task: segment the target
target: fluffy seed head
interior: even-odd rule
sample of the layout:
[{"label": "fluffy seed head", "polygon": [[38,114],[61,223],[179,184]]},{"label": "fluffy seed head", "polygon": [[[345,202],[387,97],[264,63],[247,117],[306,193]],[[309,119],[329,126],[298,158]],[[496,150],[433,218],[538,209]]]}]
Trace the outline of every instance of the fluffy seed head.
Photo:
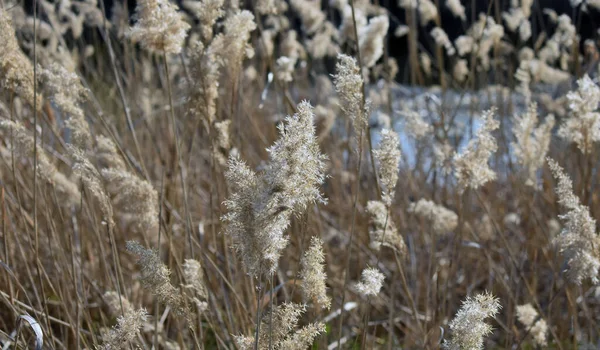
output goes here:
[{"label": "fluffy seed head", "polygon": [[600,87],[591,80],[587,74],[584,77],[577,81],[578,89],[567,94],[567,98],[569,102],[569,107],[571,111],[570,117],[563,121],[558,131],[559,136],[571,142],[576,143],[579,149],[585,154],[591,153],[593,143],[600,141],[600,113],[597,112],[600,101]]},{"label": "fluffy seed head", "polygon": [[222,45],[221,56],[224,62],[224,68],[226,66],[232,77],[237,77],[241,69],[242,64],[245,57],[251,58],[254,54],[253,48],[248,43],[251,33],[256,29],[256,25],[254,15],[249,11],[243,10],[227,17],[224,24],[224,34],[218,36],[213,40],[222,40]]},{"label": "fluffy seed head", "polygon": [[409,109],[405,109],[399,112],[404,118],[404,126],[406,131],[409,135],[417,140],[421,140],[425,138],[430,135],[433,131],[433,126],[424,120],[418,112]]},{"label": "fluffy seed head", "polygon": [[515,156],[524,169],[526,176],[526,184],[535,188],[538,188],[537,172],[543,166],[545,157],[548,151],[551,139],[551,132],[554,125],[554,117],[551,115],[547,117],[543,124],[536,127],[537,123],[537,105],[533,102],[524,114],[515,117],[512,130],[515,137],[516,141],[511,143]]},{"label": "fluffy seed head", "polygon": [[399,138],[397,133],[391,129],[383,129],[381,132],[381,139],[379,145],[373,152],[373,154],[378,164],[378,171],[380,180],[382,187],[382,201],[388,206],[390,206],[395,196],[395,189],[398,178],[399,165],[401,155],[399,147]]},{"label": "fluffy seed head", "polygon": [[203,42],[208,43],[213,37],[213,28],[217,20],[225,15],[225,10],[223,12],[224,0],[205,0],[197,1],[185,0],[183,2],[183,6],[192,12],[195,17],[199,19],[203,38]]},{"label": "fluffy seed head", "polygon": [[87,93],[83,87],[77,74],[68,71],[62,66],[54,62],[50,68],[42,72],[42,77],[46,84],[47,95],[51,97],[53,101],[63,114],[67,115],[66,126],[72,131],[72,143],[78,147],[84,150],[88,147],[92,138],[90,133],[88,124],[85,118],[85,115],[80,105],[84,100]]},{"label": "fluffy seed head", "polygon": [[526,328],[532,336],[535,344],[541,346],[547,346],[547,336],[548,326],[545,320],[538,317],[538,313],[532,305],[530,303],[526,304],[517,306],[516,310],[517,314],[517,318]]},{"label": "fluffy seed head", "polygon": [[553,159],[547,158],[549,166],[558,182],[556,190],[559,199],[559,203],[569,211],[565,214],[558,217],[566,222],[560,234],[552,241],[558,248],[560,252],[565,258],[568,268],[568,277],[575,283],[580,284],[585,279],[589,277],[594,284],[599,283],[598,274],[600,267],[600,239],[596,232],[596,222],[591,216],[588,207],[581,204],[578,197],[574,195],[573,190],[572,183],[569,177],[559,165]]},{"label": "fluffy seed head", "polygon": [[326,291],[327,291],[326,283],[327,277],[325,271],[325,258],[322,247],[323,243],[319,237],[312,237],[310,247],[305,253],[301,261],[301,270],[300,275],[302,279],[302,283],[301,286],[305,299],[313,301],[318,308],[323,309],[329,309],[331,304],[331,300],[327,295]]},{"label": "fluffy seed head", "polygon": [[139,333],[142,327],[146,321],[148,316],[145,309],[130,309],[125,312],[124,316],[119,316],[117,319],[117,325],[104,337],[104,344],[99,348],[106,350],[122,349],[125,345],[134,340]]},{"label": "fluffy seed head", "polygon": [[116,317],[122,314],[121,309],[121,305],[125,314],[133,310],[133,308],[129,301],[122,295],[119,298],[119,293],[114,291],[106,291],[102,297],[108,308],[110,316]]},{"label": "fluffy seed head", "polygon": [[422,218],[430,222],[433,232],[439,235],[451,232],[458,226],[458,218],[457,214],[443,206],[439,205],[432,201],[424,199],[421,199],[415,203],[411,203],[408,211],[413,213]]},{"label": "fluffy seed head", "polygon": [[483,321],[489,317],[495,317],[501,307],[499,300],[489,293],[477,294],[474,298],[468,297],[464,300],[461,307],[454,318],[450,323],[450,329],[452,333],[451,341],[444,341],[444,348],[450,350],[463,350],[465,349],[478,350],[484,349],[483,345],[484,337],[492,332],[492,327]]},{"label": "fluffy seed head", "polygon": [[371,19],[368,25],[362,28],[359,33],[359,47],[364,66],[371,69],[375,64],[383,54],[384,40],[389,27],[389,20],[387,15],[381,15]]},{"label": "fluffy seed head", "polygon": [[340,97],[340,106],[344,113],[352,122],[356,134],[360,134],[366,129],[368,119],[362,104],[362,90],[363,82],[357,62],[353,57],[342,54],[338,54],[338,60],[336,64],[336,70],[337,74],[333,76],[336,90]]},{"label": "fluffy seed head", "polygon": [[123,159],[118,151],[116,146],[111,139],[101,135],[96,137],[96,148],[95,157],[98,163],[100,168],[111,168],[119,170],[126,170],[126,165]]},{"label": "fluffy seed head", "polygon": [[189,93],[186,97],[187,113],[193,117],[199,117],[206,121],[208,124],[212,124],[216,118],[216,101],[219,95],[218,86],[221,65],[223,60],[221,55],[223,40],[220,36],[219,39],[214,41],[207,47],[199,43],[190,46],[190,76],[193,78],[187,83],[190,84]]},{"label": "fluffy seed head", "polygon": [[462,153],[458,154],[454,157],[455,173],[458,183],[460,192],[468,188],[476,189],[483,185],[487,182],[496,178],[496,174],[493,170],[489,168],[488,162],[489,158],[497,149],[496,139],[490,134],[499,127],[499,122],[493,118],[494,113],[494,108],[483,113],[483,126],[478,130],[474,139],[470,140],[467,146]]},{"label": "fluffy seed head", "polygon": [[135,225],[139,229],[143,231],[153,231],[158,225],[158,193],[150,183],[125,170],[113,169],[104,169],[100,172],[106,181],[109,192],[113,195],[113,201],[116,207],[120,208],[122,212],[131,214]]},{"label": "fluffy seed head", "polygon": [[189,29],[190,25],[185,22],[176,5],[168,0],[138,0],[135,15],[137,19],[136,24],[127,32],[127,36],[134,42],[140,42],[143,48],[151,52],[161,53],[165,52],[175,54],[180,53]]},{"label": "fluffy seed head", "polygon": [[[308,348],[319,334],[325,332],[325,326],[321,323],[310,324],[300,329],[296,329],[301,316],[306,311],[306,306],[301,304],[291,303],[283,303],[275,308],[272,312],[272,316],[268,312],[263,313],[267,316],[262,321],[261,329],[266,330],[259,333],[258,349],[263,350],[269,349],[271,343],[273,349],[290,350],[302,350]],[[242,336],[235,337],[236,345],[243,350],[253,350],[255,341],[254,337]],[[272,324],[269,323],[272,317]]]},{"label": "fluffy seed head", "polygon": [[[12,23],[11,16],[4,8],[0,8],[0,40],[3,46],[0,55],[0,87],[4,88],[15,93],[16,95],[20,96],[33,107],[34,101],[34,83],[33,66],[30,60],[21,50],[18,43]],[[41,97],[38,93],[37,100],[37,108],[41,110]]]},{"label": "fluffy seed head", "polygon": [[360,282],[356,283],[355,287],[358,292],[363,296],[375,295],[379,294],[383,284],[384,276],[378,269],[374,268],[367,268],[362,271],[361,280]]},{"label": "fluffy seed head", "polygon": [[183,265],[183,274],[185,279],[187,283],[185,286],[187,288],[193,289],[199,298],[206,299],[208,295],[203,281],[204,275],[201,265],[197,260],[191,259],[186,259]]},{"label": "fluffy seed head", "polygon": [[325,164],[326,156],[320,152],[315,129],[313,108],[308,101],[304,101],[297,105],[297,114],[285,118],[284,122],[278,126],[280,137],[268,150],[270,160],[265,173],[265,179],[272,189],[273,197],[277,198],[280,205],[289,209],[296,214],[302,213],[308,205],[318,202],[325,203],[325,199],[320,192],[320,186],[325,182]]},{"label": "fluffy seed head", "polygon": [[[37,160],[37,171],[40,178],[53,186],[64,201],[67,206],[79,203],[80,195],[78,186],[57,169],[43,149],[42,145],[38,145]],[[15,153],[28,158],[33,158],[34,148],[34,138],[20,122],[5,120],[0,120],[0,129],[6,132],[4,136],[6,140],[11,140]]]},{"label": "fluffy seed head", "polygon": [[367,211],[369,215],[370,229],[369,227],[370,241],[370,246],[374,249],[379,250],[381,245],[394,249],[402,255],[406,252],[406,246],[402,236],[399,233],[389,213],[388,208],[383,202],[377,201],[369,201],[367,204]]},{"label": "fluffy seed head", "polygon": [[433,38],[438,46],[440,46],[444,47],[446,52],[448,56],[452,56],[457,52],[449,39],[447,34],[443,29],[439,27],[435,27],[430,33]]},{"label": "fluffy seed head", "polygon": [[462,21],[466,20],[465,9],[465,7],[461,4],[460,0],[446,0],[445,6],[448,8],[455,17],[459,17]]},{"label": "fluffy seed head", "polygon": [[146,249],[138,243],[134,241],[127,241],[126,246],[127,250],[138,257],[138,264],[141,268],[141,279],[143,286],[155,295],[159,301],[171,307],[178,315],[188,317],[189,311],[178,289],[173,286],[170,281],[170,270],[164,265],[155,251],[150,249]]},{"label": "fluffy seed head", "polygon": [[97,169],[89,160],[83,151],[73,146],[69,146],[68,149],[73,162],[73,170],[76,175],[79,176],[85,187],[96,199],[100,206],[104,219],[110,226],[114,226],[113,215],[113,209],[109,198],[105,191],[100,173]]},{"label": "fluffy seed head", "polygon": [[230,198],[224,202],[228,212],[222,218],[228,223],[225,232],[233,237],[234,247],[240,254],[244,263],[250,274],[257,276],[264,272],[273,272],[277,266],[281,251],[287,244],[287,238],[283,236],[293,214],[299,215],[311,204],[325,201],[320,192],[319,187],[325,180],[325,156],[320,153],[315,134],[312,109],[308,102],[302,102],[298,106],[296,114],[285,119],[284,123],[279,126],[280,138],[268,150],[270,160],[261,174],[257,174],[236,158],[230,158],[228,170],[225,175],[231,190]]}]

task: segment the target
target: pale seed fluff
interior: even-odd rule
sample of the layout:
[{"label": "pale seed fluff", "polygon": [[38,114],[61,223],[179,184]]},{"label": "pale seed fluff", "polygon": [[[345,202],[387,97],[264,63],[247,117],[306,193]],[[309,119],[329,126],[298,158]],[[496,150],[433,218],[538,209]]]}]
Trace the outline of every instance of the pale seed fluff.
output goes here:
[{"label": "pale seed fluff", "polygon": [[441,205],[439,205],[432,201],[424,199],[420,199],[419,201],[410,204],[408,211],[429,222],[434,233],[439,235],[449,233],[456,229],[458,222],[458,218],[457,214]]},{"label": "pale seed fluff", "polygon": [[450,340],[443,341],[443,348],[450,350],[479,350],[484,349],[484,337],[492,333],[492,327],[483,321],[489,317],[495,317],[501,307],[499,300],[489,293],[482,294],[478,294],[474,297],[468,297],[463,301],[461,306],[454,318],[449,325],[452,335]]},{"label": "pale seed fluff", "polygon": [[[321,323],[314,323],[297,329],[300,318],[306,309],[306,305],[293,303],[284,303],[275,307],[272,311],[272,315],[268,312],[263,313],[265,316],[262,321],[261,330],[258,339],[257,345],[260,350],[274,349],[283,350],[303,350],[309,348],[317,336],[325,331],[325,325]],[[242,350],[248,350],[255,349],[255,338],[252,336],[236,336],[235,341],[238,348]]]},{"label": "pale seed fluff", "polygon": [[200,1],[184,0],[182,4],[184,7],[191,11],[200,22],[201,30],[204,42],[209,42],[213,36],[213,28],[217,20],[225,15],[225,10],[223,12],[224,0],[202,0]]},{"label": "pale seed fluff", "polygon": [[227,17],[224,23],[224,34],[214,39],[222,40],[223,46],[220,55],[224,61],[224,65],[230,73],[232,77],[237,77],[241,69],[243,59],[247,57],[250,58],[254,56],[254,50],[252,46],[248,44],[252,31],[256,30],[256,25],[254,15],[249,11],[243,10]]},{"label": "pale seed fluff", "polygon": [[559,216],[565,223],[561,233],[553,241],[559,251],[564,257],[568,266],[567,269],[567,275],[575,283],[580,284],[585,279],[589,277],[594,284],[599,284],[598,274],[600,267],[600,238],[596,233],[596,220],[591,217],[588,207],[581,204],[578,197],[574,194],[571,180],[560,165],[548,157],[548,163],[558,183],[556,190],[558,201],[565,209],[568,209],[567,213]]},{"label": "pale seed fluff", "polygon": [[141,280],[144,287],[157,297],[159,301],[171,307],[178,315],[187,317],[190,314],[179,290],[172,285],[170,281],[170,276],[171,272],[161,260],[156,251],[150,249],[146,249],[137,242],[133,241],[126,241],[126,249],[138,257],[137,263],[141,268]]},{"label": "pale seed fluff", "polygon": [[369,215],[369,223],[370,247],[378,251],[382,245],[393,249],[403,255],[407,250],[403,237],[399,233],[385,204],[380,201],[368,201],[366,210]]},{"label": "pale seed fluff", "polygon": [[363,89],[362,91],[363,81],[359,68],[355,59],[350,56],[342,54],[338,54],[338,60],[336,64],[336,75],[333,76],[336,90],[340,97],[340,106],[344,113],[352,122],[354,129],[357,134],[361,134],[366,129],[368,120],[366,111],[362,105]]},{"label": "pale seed fluff", "polygon": [[[57,169],[43,149],[43,145],[37,145],[38,149],[37,154],[37,172],[40,178],[53,186],[64,202],[66,206],[79,203],[80,194],[78,186]],[[34,138],[23,125],[18,122],[4,119],[0,120],[0,129],[6,133],[2,136],[7,140],[10,140],[12,149],[15,153],[28,158],[33,158],[34,148]]]},{"label": "pale seed fluff", "polygon": [[538,313],[532,305],[529,302],[528,304],[520,305],[516,307],[517,318],[526,328],[526,329],[531,335],[535,344],[539,346],[547,346],[547,338],[548,326],[545,320],[538,317]]},{"label": "pale seed fluff", "polygon": [[537,188],[538,186],[537,172],[543,166],[545,157],[548,151],[551,140],[551,133],[555,123],[552,115],[547,116],[544,122],[538,126],[537,107],[537,103],[531,103],[526,112],[521,115],[515,116],[512,129],[515,139],[511,144],[515,156],[518,162],[523,168],[525,175],[525,184],[532,187]]},{"label": "pale seed fluff", "polygon": [[109,192],[113,194],[112,200],[122,213],[130,214],[136,227],[143,231],[152,231],[158,227],[158,193],[150,183],[125,170],[110,168],[112,169],[102,169],[101,174],[106,181]]},{"label": "pale seed fluff", "polygon": [[362,62],[365,67],[370,68],[374,66],[375,64],[383,54],[384,40],[388,31],[389,25],[389,20],[387,15],[381,15],[371,19],[368,25],[361,28],[358,34],[359,38],[359,47],[362,59]]},{"label": "pale seed fluff", "polygon": [[197,260],[191,259],[185,259],[183,266],[183,274],[187,283],[184,287],[193,289],[199,297],[203,298],[207,298],[207,293],[206,288],[203,281],[204,275],[201,264]]},{"label": "pale seed fluff", "polygon": [[525,19],[524,13],[523,13],[522,9],[518,8],[512,8],[507,12],[503,12],[502,17],[506,23],[506,27],[509,31],[514,32],[518,29],[521,24]]},{"label": "pale seed fluff", "polygon": [[136,15],[137,20],[134,26],[129,29],[127,35],[134,42],[140,42],[145,49],[151,52],[177,54],[181,52],[187,33],[190,28],[189,24],[185,22],[176,5],[168,0],[137,0]]},{"label": "pale seed fluff", "polygon": [[312,237],[309,249],[305,253],[301,260],[301,270],[300,275],[302,279],[301,287],[304,297],[308,301],[312,301],[318,309],[329,309],[331,305],[331,300],[327,295],[327,289],[326,285],[327,277],[325,271],[325,257],[323,251],[323,243],[321,239],[317,237]]},{"label": "pale seed fluff", "polygon": [[394,36],[398,38],[404,37],[405,36],[409,33],[410,29],[408,26],[404,25],[398,25],[395,30],[394,32]]},{"label": "pale seed fluff", "polygon": [[422,51],[419,55],[419,59],[421,66],[422,69],[426,76],[431,76],[432,72],[432,61],[428,53]]},{"label": "pale seed fluff", "polygon": [[569,108],[571,112],[570,116],[563,121],[558,130],[558,135],[570,142],[576,143],[579,149],[585,154],[591,153],[593,143],[600,141],[600,114],[597,110],[600,102],[600,87],[590,79],[589,75],[586,75],[577,81],[578,89],[567,94],[567,98],[569,103]]},{"label": "pale seed fluff", "polygon": [[90,143],[91,137],[90,130],[83,111],[80,104],[84,101],[87,92],[83,87],[77,74],[69,71],[58,63],[54,63],[47,69],[43,70],[42,75],[46,84],[47,95],[51,97],[53,101],[62,113],[66,115],[67,119],[65,123],[72,133],[72,143],[85,150]]},{"label": "pale seed fluff", "polygon": [[291,4],[292,8],[296,11],[302,22],[303,27],[307,34],[313,34],[319,30],[325,22],[326,18],[325,14],[321,10],[321,3],[317,1],[305,0],[291,0]]},{"label": "pale seed fluff", "polygon": [[281,56],[276,60],[276,64],[275,71],[277,79],[285,83],[289,83],[293,81],[294,70],[296,63],[297,59],[295,57],[289,58],[291,57]]},{"label": "pale seed fluff", "polygon": [[341,10],[342,22],[338,30],[340,38],[342,43],[354,43],[356,39],[355,36],[355,23],[357,28],[356,32],[359,33],[361,32],[362,28],[366,26],[368,21],[367,17],[363,11],[359,8],[355,7],[354,12],[354,17],[353,14],[352,7],[346,3]]},{"label": "pale seed fluff", "polygon": [[208,295],[204,280],[204,273],[201,264],[197,260],[191,259],[185,259],[183,266],[183,273],[186,283],[183,287],[192,293],[191,299],[197,306],[199,310],[203,311],[207,309],[207,301]]},{"label": "pale seed fluff", "polygon": [[268,150],[270,160],[261,173],[257,174],[241,161],[235,158],[230,158],[229,167],[225,175],[232,194],[225,202],[228,211],[222,218],[227,223],[225,233],[232,236],[234,248],[240,253],[243,262],[251,275],[257,276],[265,272],[275,272],[281,252],[287,244],[287,237],[283,236],[293,214],[300,215],[311,204],[325,201],[320,192],[320,186],[325,180],[325,156],[320,153],[313,123],[314,115],[310,103],[304,101],[298,105],[296,114],[287,118],[279,126],[280,138]]},{"label": "pale seed fluff", "polygon": [[438,12],[437,7],[431,0],[419,0],[418,6],[418,10],[420,18],[421,25],[425,26],[430,22],[435,20],[438,16]]},{"label": "pale seed fluff", "polygon": [[472,36],[466,35],[462,35],[455,39],[454,43],[459,56],[463,56],[473,51],[473,50],[475,46],[475,41]]},{"label": "pale seed fluff", "polygon": [[442,142],[444,143],[435,142],[432,151],[436,166],[442,174],[446,175],[452,173],[452,157],[454,152],[454,148],[446,141]]},{"label": "pale seed fluff", "polygon": [[[22,97],[32,108],[34,104],[34,93],[33,66],[30,60],[22,51],[19,46],[12,23],[10,14],[4,8],[0,8],[0,41],[3,47],[0,51],[0,87],[7,89]],[[41,109],[41,97],[38,92],[37,101],[37,108]]]},{"label": "pale seed fluff", "polygon": [[365,297],[368,296],[373,296],[378,295],[382,287],[385,277],[378,269],[374,268],[367,268],[362,271],[361,277],[361,281],[355,284],[355,287],[359,294]]},{"label": "pale seed fluff", "polygon": [[522,42],[524,42],[528,40],[532,35],[532,33],[531,24],[529,20],[524,20],[519,27],[519,36]]},{"label": "pale seed fluff", "polygon": [[119,296],[119,293],[115,291],[106,291],[102,297],[102,298],[107,306],[108,307],[109,315],[113,317],[116,317],[122,314],[122,310],[124,314],[133,310],[133,308],[131,304],[123,295]]},{"label": "pale seed fluff", "polygon": [[96,136],[96,145],[95,158],[98,162],[100,168],[111,168],[123,170],[126,169],[126,165],[119,152],[116,145],[110,138],[100,135]]},{"label": "pale seed fluff", "polygon": [[229,197],[224,203],[228,211],[222,218],[226,223],[224,233],[231,236],[233,240],[233,248],[237,251],[250,275],[258,276],[267,271],[275,271],[282,251],[287,244],[287,239],[283,234],[289,223],[288,215],[269,204],[269,199],[264,193],[262,179],[242,161],[234,157],[230,157],[225,177],[231,192]]},{"label": "pale seed fluff", "polygon": [[499,122],[494,119],[494,114],[495,110],[491,109],[483,113],[482,120],[483,124],[480,129],[476,132],[475,138],[471,139],[465,149],[454,157],[455,175],[458,182],[459,190],[463,191],[467,188],[477,189],[486,183],[496,178],[496,172],[489,167],[488,162],[490,157],[497,149],[496,139],[490,134],[499,127]]},{"label": "pale seed fluff", "polygon": [[465,11],[465,7],[462,5],[460,0],[446,0],[445,6],[447,7],[454,16],[459,18],[464,21],[466,18]]},{"label": "pale seed fluff", "polygon": [[100,349],[109,350],[119,349],[123,348],[137,337],[141,329],[147,320],[148,315],[145,309],[135,309],[131,308],[125,311],[124,315],[117,318],[117,323],[103,338],[104,344],[98,348]]},{"label": "pale seed fluff", "polygon": [[469,74],[468,62],[464,59],[458,59],[455,64],[452,70],[452,73],[455,80],[459,82],[464,82]]},{"label": "pale seed fluff", "polygon": [[221,55],[224,43],[222,36],[219,36],[206,47],[201,43],[197,42],[190,45],[188,50],[190,58],[189,63],[189,71],[192,79],[188,82],[189,86],[187,95],[185,99],[188,114],[194,119],[200,117],[208,124],[212,124],[216,118],[216,101],[219,94],[218,85],[220,74],[220,69],[223,62]]},{"label": "pale seed fluff", "polygon": [[447,34],[443,29],[439,27],[435,27],[430,33],[433,38],[438,46],[443,46],[445,49],[448,56],[452,56],[457,52],[449,39]]},{"label": "pale seed fluff", "polygon": [[433,126],[423,119],[421,115],[417,112],[409,109],[405,109],[399,112],[403,117],[404,125],[406,131],[408,135],[412,136],[415,140],[421,140],[432,134],[433,130]]},{"label": "pale seed fluff", "polygon": [[399,147],[399,138],[397,133],[391,129],[383,129],[381,132],[381,139],[379,145],[373,152],[374,157],[378,165],[378,173],[381,185],[382,185],[382,201],[389,207],[393,201],[395,194],[395,189],[398,178],[399,165],[401,155]]},{"label": "pale seed fluff", "polygon": [[215,131],[215,136],[216,156],[217,160],[221,166],[227,166],[227,159],[232,147],[231,145],[230,130],[231,120],[227,119],[222,121],[215,122],[213,126]]},{"label": "pale seed fluff", "polygon": [[266,168],[265,179],[272,189],[271,194],[278,199],[279,205],[289,209],[295,214],[301,214],[309,205],[317,202],[326,203],[325,199],[320,192],[320,187],[325,181],[326,156],[321,153],[318,145],[314,123],[315,116],[311,104],[306,100],[297,105],[297,113],[292,116],[286,117],[283,123],[278,126],[280,137],[268,150],[270,161]]},{"label": "pale seed fluff", "polygon": [[68,149],[73,162],[72,166],[74,174],[79,176],[84,186],[98,202],[105,220],[110,226],[114,225],[113,216],[113,209],[109,198],[105,191],[100,173],[94,165],[89,160],[82,150],[68,144]]}]

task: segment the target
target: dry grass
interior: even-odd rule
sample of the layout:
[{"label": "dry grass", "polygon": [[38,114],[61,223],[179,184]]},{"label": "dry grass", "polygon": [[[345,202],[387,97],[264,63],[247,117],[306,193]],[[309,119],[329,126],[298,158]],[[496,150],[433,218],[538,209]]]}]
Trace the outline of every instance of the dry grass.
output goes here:
[{"label": "dry grass", "polygon": [[[126,9],[117,2],[106,19],[103,1],[35,2],[35,18],[18,3],[0,0],[0,106],[0,342],[4,349],[44,348],[285,349],[361,349],[598,348],[600,245],[594,218],[600,218],[600,198],[597,194],[600,89],[595,78],[599,53],[593,40],[579,47],[578,24],[524,1],[510,10],[490,1],[485,15],[461,8],[459,1],[400,1],[405,18],[394,17],[376,2],[360,1],[259,0],[251,6],[232,0],[183,1],[182,8],[166,0],[140,0],[132,27]],[[387,48],[389,35],[408,33],[407,69],[401,70]],[[440,13],[448,10],[466,29],[458,41],[446,36]],[[530,24],[534,15],[551,19],[545,32]],[[394,79],[423,86],[406,95]]]}]

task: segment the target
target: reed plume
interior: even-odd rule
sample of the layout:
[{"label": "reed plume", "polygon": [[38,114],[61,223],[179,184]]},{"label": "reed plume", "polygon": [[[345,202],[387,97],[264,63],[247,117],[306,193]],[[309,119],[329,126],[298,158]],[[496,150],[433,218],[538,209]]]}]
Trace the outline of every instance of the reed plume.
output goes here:
[{"label": "reed plume", "polygon": [[368,201],[367,206],[367,212],[369,215],[370,228],[369,226],[370,244],[371,248],[379,250],[382,245],[393,249],[402,255],[407,251],[406,245],[403,238],[399,233],[388,211],[388,207],[382,201]]},{"label": "reed plume", "polygon": [[327,295],[327,288],[326,286],[327,276],[325,272],[325,257],[323,251],[323,243],[321,239],[317,237],[312,237],[309,249],[305,252],[301,261],[301,270],[300,275],[302,279],[302,283],[301,286],[305,299],[313,302],[318,309],[329,309],[331,305],[331,300]]},{"label": "reed plume", "polygon": [[228,169],[225,176],[231,189],[230,198],[224,202],[228,212],[222,218],[227,223],[225,233],[233,237],[233,246],[239,252],[246,267],[251,275],[257,276],[264,272],[274,272],[277,266],[281,251],[288,243],[284,233],[290,222],[290,216],[294,214],[299,215],[311,204],[325,201],[320,192],[319,186],[324,182],[325,157],[320,153],[315,134],[312,108],[308,102],[303,102],[298,105],[297,114],[287,118],[279,127],[280,138],[269,149],[269,162],[261,173],[257,174],[241,161],[235,158],[230,158]]},{"label": "reed plume", "polygon": [[38,109],[42,108],[42,100],[41,95],[34,96],[34,71],[32,63],[26,55],[22,52],[17,40],[10,15],[5,8],[0,8],[0,40],[3,44],[3,48],[0,54],[0,72],[1,84],[0,86],[23,98],[32,108],[34,105],[34,98],[37,99],[36,104]]},{"label": "reed plume", "polygon": [[545,320],[540,318],[537,311],[535,309],[531,304],[524,304],[516,307],[517,318],[526,328],[527,330],[532,336],[535,344],[539,346],[547,346],[547,340],[548,326]]},{"label": "reed plume", "polygon": [[127,250],[138,257],[137,263],[141,268],[141,281],[145,289],[149,290],[160,302],[165,304],[172,308],[176,314],[187,318],[189,315],[189,310],[179,290],[171,284],[170,279],[171,271],[162,262],[156,251],[145,248],[135,241],[127,241],[126,246]]},{"label": "reed plume", "polygon": [[167,0],[141,0],[137,2],[135,18],[136,18],[136,24],[128,30],[126,34],[135,43],[140,42],[142,47],[150,52],[159,53],[169,53],[176,54],[180,53],[189,29],[190,25],[184,21],[182,16],[178,11],[178,6]]},{"label": "reed plume", "polygon": [[495,110],[491,109],[483,113],[483,125],[477,132],[474,139],[470,140],[463,152],[454,156],[455,174],[458,182],[459,190],[463,191],[467,188],[477,189],[486,183],[496,178],[496,172],[489,167],[489,158],[497,149],[496,139],[492,136],[492,132],[499,127],[499,122],[494,119]]},{"label": "reed plume", "polygon": [[445,341],[443,345],[445,349],[452,350],[463,350],[468,349],[477,350],[484,349],[484,337],[492,333],[492,327],[483,321],[487,318],[495,317],[501,308],[499,300],[489,293],[475,295],[475,297],[467,297],[462,303],[462,305],[454,318],[450,323],[450,329],[452,333],[451,340]]},{"label": "reed plume", "polygon": [[556,190],[559,204],[569,211],[558,217],[566,222],[560,234],[552,241],[558,248],[560,252],[566,259],[568,276],[575,283],[580,284],[585,279],[590,278],[593,284],[599,284],[598,274],[600,267],[600,239],[596,232],[596,220],[591,217],[588,207],[581,204],[578,197],[574,194],[571,180],[557,162],[547,157],[548,163],[558,183]]},{"label": "reed plume", "polygon": [[361,281],[356,283],[355,286],[356,290],[364,297],[372,295],[374,296],[380,293],[385,277],[378,269],[374,268],[367,268],[362,271],[361,277]]}]

